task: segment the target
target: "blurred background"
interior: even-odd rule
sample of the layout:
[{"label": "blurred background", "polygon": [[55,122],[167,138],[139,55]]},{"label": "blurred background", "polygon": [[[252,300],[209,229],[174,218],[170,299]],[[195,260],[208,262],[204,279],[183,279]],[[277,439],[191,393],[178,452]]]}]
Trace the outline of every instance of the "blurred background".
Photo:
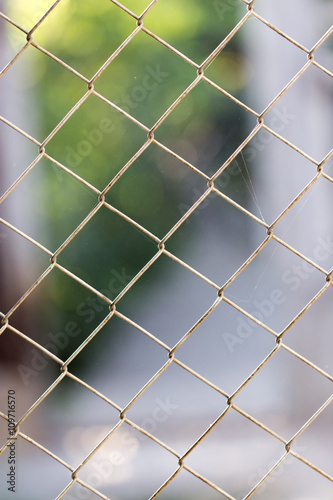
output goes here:
[{"label": "blurred background", "polygon": [[[49,265],[49,255],[7,226],[12,225],[54,253],[98,203],[95,188],[101,191],[147,141],[146,131],[106,103],[108,99],[149,129],[197,76],[190,64],[141,30],[94,82],[94,88],[105,100],[91,95],[46,145],[47,158],[40,159],[0,205],[0,217],[8,223],[0,226],[1,313],[5,315]],[[115,210],[102,207],[57,257],[58,263],[113,301],[157,251],[157,242],[121,217],[118,210],[161,240],[207,188],[205,179],[169,151],[211,177],[250,133],[256,123],[256,116],[202,80],[155,131],[155,137],[166,149],[151,143],[109,190],[105,199]],[[0,146],[0,197],[38,156],[38,146],[5,123],[9,121],[41,144],[87,90],[88,81],[136,27],[134,18],[111,2],[62,0],[32,35],[43,52],[30,45],[0,80]],[[117,303],[117,310],[141,329],[114,315],[69,365],[69,371],[123,409],[169,358],[163,344],[172,348],[213,304],[217,290],[178,263],[163,254]],[[332,123],[332,35],[315,51],[314,58],[328,73],[312,64],[265,115],[265,124],[307,154],[300,154],[263,128],[215,181],[219,190],[267,224],[271,224],[316,175],[316,167],[330,151]],[[306,53],[252,16],[205,69],[205,76],[254,111],[260,114],[307,62]],[[165,248],[221,287],[265,239],[266,229],[220,196],[210,194],[168,240]],[[275,337],[223,301],[177,350],[175,357],[230,396],[274,347]],[[79,283],[55,267],[10,317],[11,325],[65,361],[109,314],[108,305]],[[227,298],[277,332],[281,332],[326,283],[323,274],[273,239],[227,289]],[[129,419],[182,455],[227,406],[225,397],[173,362],[125,414]],[[281,348],[235,399],[235,404],[288,441],[332,394],[330,379]],[[186,459],[186,464],[238,500],[242,499],[284,453],[283,444],[233,408]],[[19,429],[75,468],[119,420],[119,411],[67,376],[24,422]],[[177,458],[125,423],[81,470],[79,476],[112,500],[148,499],[177,468]],[[241,0],[197,1],[159,0],[144,18],[144,26],[196,63],[204,61],[247,12]],[[327,271],[333,268],[331,182],[321,177],[277,225],[273,233]],[[8,328],[0,337],[2,405],[9,387],[16,389],[19,419],[59,375],[59,364],[45,357],[24,338]],[[279,2],[256,0],[255,11],[307,49],[311,49],[330,27],[332,3],[322,0]],[[332,372],[331,286],[284,336],[284,343],[328,374]],[[68,483],[71,477],[64,467],[25,440],[19,439],[19,499],[53,500]],[[290,455],[252,498],[303,500],[332,498],[332,482]],[[0,2],[1,69],[24,47],[27,36],[5,19],[5,15],[29,31],[50,5],[47,0]],[[332,409],[330,405],[294,443],[294,450],[332,477],[330,446]],[[222,495],[184,469],[158,497],[164,500],[219,499]],[[100,498],[77,484],[63,497],[67,499]],[[148,0],[125,0],[121,3],[138,15],[149,5]],[[6,421],[0,421],[2,442],[6,440]],[[61,164],[85,180],[85,184],[62,169]],[[0,488],[1,498],[9,498],[5,483]],[[332,178],[330,159],[322,167]],[[49,56],[49,52],[71,67],[72,71]],[[143,329],[153,335],[161,344],[144,335]],[[6,469],[6,451],[0,457]]]}]

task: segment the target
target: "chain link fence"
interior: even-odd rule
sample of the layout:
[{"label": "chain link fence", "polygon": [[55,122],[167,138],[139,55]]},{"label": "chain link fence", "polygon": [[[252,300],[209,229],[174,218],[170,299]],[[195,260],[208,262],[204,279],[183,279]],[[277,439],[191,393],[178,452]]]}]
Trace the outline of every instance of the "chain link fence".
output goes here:
[{"label": "chain link fence", "polygon": [[[302,474],[310,473],[325,481],[325,492],[333,492],[331,471],[308,459],[310,449],[298,448],[299,437],[323,415],[332,401],[332,394],[316,407],[316,411],[288,436],[281,435],[251,412],[246,411],[238,401],[241,394],[245,394],[254,379],[284,351],[311,371],[311,376],[331,384],[333,377],[326,369],[288,345],[288,333],[304,318],[322,296],[329,293],[332,283],[332,268],[327,266],[327,259],[321,257],[330,253],[330,239],[321,242],[313,257],[284,240],[276,230],[294,209],[301,206],[309,193],[319,182],[332,184],[333,178],[328,169],[331,150],[321,158],[315,158],[285,137],[283,128],[277,131],[272,120],[266,119],[270,111],[276,110],[283,97],[314,68],[328,77],[333,77],[330,69],[316,59],[317,52],[328,41],[332,27],[312,46],[306,47],[260,15],[259,2],[245,0],[213,2],[216,15],[220,16],[223,23],[223,14],[237,7],[242,13],[241,19],[200,65],[145,26],[145,19],[159,2],[154,0],[138,15],[125,5],[115,0],[110,1],[127,16],[132,25],[132,31],[105,61],[92,78],[88,78],[34,41],[34,35],[64,0],[56,0],[40,17],[33,27],[22,26],[4,12],[0,12],[1,20],[25,36],[26,42],[0,72],[0,78],[12,70],[25,52],[32,49],[41,52],[86,85],[86,91],[46,137],[39,141],[5,116],[0,117],[3,126],[12,129],[32,143],[36,150],[35,158],[1,196],[0,203],[14,195],[23,180],[28,178],[44,157],[95,196],[95,205],[74,230],[56,249],[52,250],[2,217],[1,225],[36,247],[49,259],[49,263],[38,278],[9,309],[1,312],[1,334],[21,339],[27,349],[34,348],[36,363],[41,353],[45,364],[52,361],[60,367],[58,376],[22,415],[15,414],[14,394],[8,391],[8,407],[2,407],[0,415],[10,431],[0,451],[6,462],[24,440],[48,456],[64,470],[67,478],[66,485],[60,488],[56,498],[92,498],[113,499],[113,493],[105,494],[103,485],[83,478],[82,472],[124,428],[146,438],[168,455],[173,469],[151,494],[150,498],[171,498],[173,483],[186,473],[206,485],[205,498],[225,498],[232,500],[255,498],[275,479],[273,487],[278,488],[279,472],[290,462],[303,464]],[[175,112],[185,97],[203,82],[246,112],[255,122],[252,130],[216,171],[208,174],[156,138],[156,132],[166,119]],[[206,71],[242,28],[254,20],[273,32],[302,55],[305,62],[262,111],[253,109],[207,76]],[[146,36],[170,51],[193,71],[192,81],[150,127],[134,116],[134,106],[110,100],[95,89],[95,84],[104,72],[139,34]],[[161,239],[131,216],[112,205],[106,198],[110,190],[145,151],[153,146],[174,158],[204,182],[205,187],[191,203],[187,202],[181,205],[178,219]],[[31,335],[13,326],[11,318],[55,269],[75,281],[108,308],[107,314],[67,359],[62,359],[49,348],[45,347]],[[208,308],[175,343],[169,345],[122,311],[120,302],[160,258],[172,260],[179,270],[184,269],[210,288],[215,295]],[[131,280],[121,280],[117,274],[117,295],[114,300],[60,263],[59,258],[66,248],[97,215],[103,207],[131,225],[155,245],[155,251]],[[89,352],[91,341],[115,318],[131,326],[148,341],[164,351],[165,356],[155,373],[126,404],[119,404],[71,372],[71,364],[83,350]],[[246,147],[253,145],[263,131],[311,164],[311,178],[270,223],[225,193],[226,175],[233,176],[228,169],[241,155],[246,163]],[[207,276],[168,248],[169,239],[196,214],[201,213],[213,196],[240,211],[263,236],[260,244],[224,282]],[[93,394],[112,408],[118,414],[118,421],[107,429],[79,463],[69,463],[42,444],[43,440],[29,436],[22,429],[25,421],[33,419],[37,409],[65,379],[70,379],[77,387]],[[49,143],[92,96],[98,99],[131,122],[147,136],[144,143],[107,183],[100,189],[78,174],[72,166],[80,161],[95,141],[97,148],[102,136],[108,134],[111,124],[105,120],[85,144],[70,150],[71,157],[65,165],[47,151]],[[214,432],[227,419],[241,419],[241,426],[249,422],[271,437],[273,450],[279,450],[279,458],[257,472],[247,491],[237,498],[226,485],[213,481],[190,464],[189,458]],[[161,422],[177,408],[160,399],[153,412],[150,428],[129,417],[130,410],[138,405],[147,391],[175,366],[191,378],[201,381],[203,394],[206,388],[216,393],[222,402],[222,410],[181,453],[154,432],[156,422]],[[224,347],[230,356],[239,345],[247,342],[256,326],[276,343],[261,359],[257,366],[246,375],[232,392],[226,391],[223,384],[217,384],[177,357],[182,348],[185,353],[189,341],[224,303],[239,315],[239,329],[224,335]],[[311,280],[315,272],[320,285],[317,291],[280,330],[269,326],[270,309],[278,308],[285,300],[280,290],[274,289],[269,297],[257,304],[257,313],[251,313],[236,300],[231,292],[232,286],[256,262],[272,242],[288,254],[298,258]],[[148,68],[143,85],[137,87],[133,99],[139,102],[164,75],[161,69]],[[10,469],[5,498],[11,498],[10,487],[15,488],[15,467]],[[237,482],[243,475],[243,469],[232,463]],[[203,395],[198,392],[189,396],[199,402],[205,407]],[[303,280],[299,273],[285,277],[294,280],[294,285]],[[116,454],[105,474],[120,461],[121,457]],[[75,326],[69,324],[64,336],[74,335]],[[256,195],[250,178],[246,181],[255,201]],[[182,433],[191,425],[191,417],[187,416]],[[157,287],[164,288],[167,277],[161,277]],[[284,490],[278,498],[291,498],[290,493]],[[318,490],[316,498],[330,498]],[[325,435],[329,435],[330,422],[325,428]],[[274,385],[269,391],[274,400]],[[265,194],[273,199],[274,191]],[[310,386],[307,397],[313,398]],[[43,480],[50,480],[43,472]],[[266,151],[271,147],[267,140]],[[172,285],[166,292],[172,293]],[[142,498],[139,492],[135,498]]]}]

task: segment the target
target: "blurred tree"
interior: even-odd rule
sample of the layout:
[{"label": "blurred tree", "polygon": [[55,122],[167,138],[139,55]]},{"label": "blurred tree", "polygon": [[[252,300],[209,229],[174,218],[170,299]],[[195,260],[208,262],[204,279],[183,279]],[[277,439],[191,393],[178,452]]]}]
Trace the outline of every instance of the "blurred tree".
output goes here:
[{"label": "blurred tree", "polygon": [[[196,77],[196,69],[146,33],[140,31],[94,82],[94,89],[103,99],[91,94],[46,145],[46,153],[99,190],[103,189],[146,142],[147,134],[145,130],[110,106],[106,101],[111,101],[149,129]],[[97,213],[59,255],[58,263],[113,299],[130,280],[157,251],[157,244],[117,214],[118,209],[161,239],[183,214],[182,205],[190,206],[205,188],[205,182],[189,168],[153,143],[133,163],[107,193],[106,200],[116,211],[103,207]],[[87,91],[87,83],[116,49],[136,28],[136,20],[111,2],[106,0],[86,1],[62,0],[33,34],[33,41],[74,69],[70,70],[32,45],[17,62],[26,68],[25,96],[34,102],[39,141],[43,141],[77,102]],[[155,132],[155,138],[206,173],[212,174],[241,142],[243,127],[239,108],[205,82],[201,82]],[[34,333],[44,346],[52,341],[61,358],[66,359],[107,313],[107,309],[82,285],[55,269],[37,289],[34,296]],[[159,0],[144,19],[144,26],[196,62],[201,63],[231,30],[246,11],[236,9],[235,1],[222,11],[217,2],[182,0]],[[98,196],[94,190],[74,178],[55,163],[44,157],[29,174],[39,226],[36,230],[36,239],[54,252],[97,204]],[[225,89],[238,96],[245,85],[239,40],[231,40],[211,69],[211,75],[222,75]],[[26,29],[30,30],[51,2],[17,0],[6,5],[9,15]],[[149,0],[135,1],[126,0],[122,4],[139,15],[147,6]],[[13,38],[12,43],[22,46],[22,41]],[[82,367],[82,358],[78,358],[77,369]],[[180,234],[178,244],[184,245]]]}]

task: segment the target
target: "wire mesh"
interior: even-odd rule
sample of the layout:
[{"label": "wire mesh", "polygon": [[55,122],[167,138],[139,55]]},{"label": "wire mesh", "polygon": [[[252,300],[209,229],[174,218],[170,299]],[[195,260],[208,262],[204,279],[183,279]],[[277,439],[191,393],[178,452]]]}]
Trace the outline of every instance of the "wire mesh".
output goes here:
[{"label": "wire mesh", "polygon": [[[41,16],[30,30],[19,25],[15,20],[0,12],[1,19],[25,35],[26,43],[0,72],[0,77],[10,70],[30,46],[46,55],[85,84],[87,88],[85,93],[41,142],[4,116],[0,117],[3,124],[22,135],[36,147],[36,157],[0,198],[1,204],[33,170],[44,157],[74,178],[96,197],[96,205],[54,252],[3,218],[1,224],[39,248],[49,258],[49,264],[38,278],[9,310],[1,312],[1,335],[6,331],[19,338],[59,365],[59,375],[25,413],[15,420],[14,434],[2,446],[0,452],[6,452],[15,438],[19,437],[49,456],[67,471],[68,483],[57,495],[57,500],[71,493],[77,484],[102,499],[110,498],[80,477],[80,471],[121,427],[126,426],[147,437],[174,459],[174,471],[151,496],[150,500],[159,496],[182,470],[201,480],[220,497],[235,500],[234,496],[188,465],[187,459],[197,447],[230,412],[235,412],[252,422],[284,447],[284,452],[243,496],[242,500],[249,499],[266,484],[279,467],[291,457],[332,483],[333,477],[329,473],[310,461],[297,451],[297,439],[322,413],[331,404],[333,395],[329,397],[301,427],[287,440],[236,404],[235,399],[274,357],[278,351],[284,350],[329,382],[333,381],[332,375],[284,343],[286,334],[332,285],[332,269],[324,267],[275,234],[276,227],[294,206],[300,203],[308,190],[322,179],[332,184],[333,179],[324,168],[332,154],[332,150],[322,158],[314,158],[267,124],[266,116],[306,73],[312,66],[329,76],[333,76],[329,69],[316,60],[316,52],[332,33],[332,27],[311,47],[306,47],[263,18],[256,10],[255,1],[239,0],[238,5],[244,11],[240,21],[200,65],[145,27],[145,17],[157,5],[157,0],[153,0],[141,14],[137,15],[119,1],[110,1],[133,21],[133,30],[90,79],[35,42],[34,35],[62,0],[56,0]],[[184,98],[203,81],[254,117],[256,122],[250,133],[214,174],[208,175],[157,139],[154,134],[168,116],[174,112]],[[260,113],[253,109],[206,76],[205,71],[243,26],[254,18],[304,54],[304,65]],[[156,121],[152,127],[148,127],[123,106],[108,99],[95,89],[95,82],[140,32],[165,47],[193,69],[193,80]],[[69,120],[92,95],[128,119],[146,134],[146,140],[142,146],[108,183],[100,190],[48,153],[48,144]],[[206,183],[206,188],[191,206],[187,206],[185,211],[169,231],[161,238],[106,201],[107,193],[144,151],[153,145],[178,160]],[[219,177],[262,129],[314,165],[311,179],[270,224],[227,196],[219,186]],[[118,309],[118,303],[162,255],[196,276],[215,291],[216,297],[207,310],[174,345],[167,345]],[[114,300],[59,263],[58,258],[67,246],[103,207],[118,215],[146,236],[155,246],[155,253],[132,279],[123,287]],[[213,195],[219,197],[240,211],[249,219],[266,230],[266,236],[260,245],[224,283],[215,282],[169,250],[167,241]],[[50,273],[56,269],[78,283],[109,307],[109,312],[100,323],[67,359],[62,359],[11,324],[11,317]],[[233,392],[229,393],[177,358],[178,350],[198,328],[221,303],[227,304],[275,339],[275,346]],[[114,316],[132,326],[165,351],[165,360],[153,376],[126,405],[120,406],[71,372],[71,363],[83,349],[89,350],[89,343]],[[310,268],[316,269],[321,275],[321,288],[281,331],[276,331],[237,304],[228,293],[228,288],[263,251],[267,244],[273,240],[288,252],[297,256]],[[221,413],[191,445],[185,453],[180,453],[127,416],[128,411],[159,378],[166,371],[175,364],[223,397],[226,405]],[[24,421],[32,416],[39,405],[48,398],[54,389],[66,378],[100,398],[118,412],[119,420],[100,440],[78,465],[68,463],[20,430]],[[9,423],[10,415],[3,409],[0,416]],[[222,8],[230,8],[231,2],[225,2]]]}]

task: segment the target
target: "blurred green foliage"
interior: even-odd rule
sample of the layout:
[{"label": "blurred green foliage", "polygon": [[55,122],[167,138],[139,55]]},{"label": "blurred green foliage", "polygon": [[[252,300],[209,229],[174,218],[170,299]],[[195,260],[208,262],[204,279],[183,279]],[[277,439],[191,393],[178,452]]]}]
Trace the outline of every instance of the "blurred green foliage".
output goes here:
[{"label": "blurred green foliage", "polygon": [[[109,65],[94,84],[95,91],[124,110],[149,129],[196,77],[196,69],[146,33],[140,31]],[[95,95],[91,95],[46,145],[46,153],[99,190],[104,188],[147,140],[147,132]],[[202,179],[183,163],[153,144],[141,154],[107,193],[106,201],[162,239],[182,214],[181,204],[192,205],[198,191],[203,192],[206,188]],[[34,41],[89,80],[117,48],[136,28],[135,19],[108,0],[62,0],[33,34]],[[59,255],[59,263],[98,290],[107,291],[112,299],[157,251],[157,244],[114,212],[103,207],[87,224]],[[218,169],[244,138],[242,110],[229,99],[202,81],[180,104],[155,132],[155,138],[203,171],[210,174]],[[144,26],[197,63],[203,62],[246,12],[244,5],[230,7],[221,13],[220,3],[201,0],[159,0],[144,18]],[[42,242],[54,252],[96,205],[99,195],[46,158],[32,172],[39,187],[35,206],[43,226]],[[75,74],[44,53],[30,47],[22,57],[27,69],[26,94],[36,105],[38,140],[43,141],[87,91],[87,84]],[[96,302],[88,307],[87,301],[94,300],[93,294],[61,272],[55,270],[36,291],[44,303],[39,312],[43,346],[47,343],[47,332],[64,331],[67,322],[75,322],[80,333],[59,350],[59,356],[66,359],[107,313],[107,309]],[[231,40],[221,54],[207,69],[207,75],[234,95],[239,96],[246,82],[239,37]],[[10,16],[29,30],[51,2],[18,0],[9,4]],[[124,0],[122,5],[139,15],[147,6],[148,0]],[[95,319],[88,323],[88,309],[94,309]],[[185,244],[180,235],[178,245]]]}]

